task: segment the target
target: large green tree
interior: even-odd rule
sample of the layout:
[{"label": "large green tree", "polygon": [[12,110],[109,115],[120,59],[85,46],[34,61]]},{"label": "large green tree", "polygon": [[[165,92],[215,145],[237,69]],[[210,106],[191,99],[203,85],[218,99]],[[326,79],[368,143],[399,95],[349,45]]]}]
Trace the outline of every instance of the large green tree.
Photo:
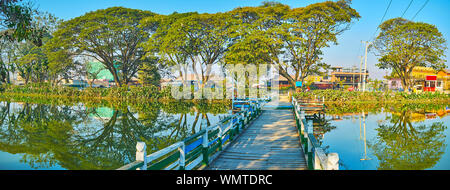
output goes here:
[{"label": "large green tree", "polygon": [[400,18],[395,18],[386,21],[379,26],[381,30],[373,45],[378,56],[380,56],[377,66],[382,69],[392,69],[393,73],[400,78],[403,87],[405,91],[412,87],[411,74],[415,66],[428,66],[438,70],[445,68],[444,52],[447,48],[445,39],[436,26],[421,22],[415,22]]},{"label": "large green tree", "polygon": [[356,10],[350,7],[350,1],[341,0],[336,2],[327,1],[327,2],[313,4],[306,7],[296,8],[292,9],[285,5],[273,2],[266,2],[262,5],[258,7],[248,7],[238,8],[230,12],[233,16],[241,21],[241,25],[240,36],[234,45],[230,47],[230,51],[227,55],[227,61],[231,63],[248,63],[255,64],[264,63],[273,64],[282,76],[286,78],[293,86],[297,80],[303,81],[308,75],[320,73],[320,69],[326,69],[327,65],[321,62],[321,57],[323,48],[328,47],[332,44],[337,44],[337,36],[348,29],[353,20],[360,17]]},{"label": "large green tree", "polygon": [[[173,38],[177,38],[177,36],[168,35],[174,23],[180,19],[197,13],[192,12],[184,13],[179,13],[175,12],[175,13],[168,15],[157,15],[153,17],[148,17],[142,21],[142,25],[148,27],[152,27],[157,28],[155,32],[152,36],[144,45],[147,55],[145,55],[151,59],[157,58],[159,63],[164,66],[186,65],[189,61],[189,57],[193,54],[188,50],[188,44],[182,45],[176,45],[172,43]],[[183,77],[185,73],[180,70],[177,74],[184,79]]]},{"label": "large green tree", "polygon": [[164,18],[161,18],[159,22],[163,25],[159,27],[152,40],[158,45],[158,55],[170,65],[181,64],[189,65],[190,71],[193,72],[198,80],[198,83],[201,89],[210,78],[212,64],[222,64],[224,55],[232,41],[237,26],[229,14],[225,13],[207,14],[188,13],[182,14],[175,13]]},{"label": "large green tree", "polygon": [[133,76],[135,77],[142,63],[148,61],[144,59],[146,52],[140,43],[146,42],[154,29],[151,27],[141,27],[140,22],[144,18],[156,15],[149,11],[145,11],[120,7],[111,7],[113,8],[103,9],[87,13],[84,15],[62,23],[54,34],[54,38],[51,40],[50,45],[54,52],[61,51],[65,51],[74,56],[87,56],[92,57],[104,64],[105,68],[111,72],[117,85],[120,86],[128,84]]},{"label": "large green tree", "polygon": [[[323,74],[322,70],[326,70],[329,66],[322,62],[321,54],[323,56],[323,49],[332,45],[338,45],[337,36],[349,29],[354,19],[361,18],[356,10],[350,7],[350,1],[341,0],[336,2],[329,1],[310,5],[304,8],[293,8],[284,18],[288,21],[281,25],[281,33],[280,37],[285,45],[287,59],[287,66],[280,65],[280,74],[287,78],[292,83],[299,80],[304,83],[306,77],[312,74]],[[288,76],[289,70],[294,70],[294,77]]]},{"label": "large green tree", "polygon": [[15,72],[15,66],[16,52],[17,54],[16,48],[17,44],[9,40],[2,38],[4,39],[0,39],[0,83],[10,83],[10,74]]},{"label": "large green tree", "polygon": [[[40,28],[45,28],[45,32],[42,37],[42,43],[45,46],[38,46],[28,41],[23,41],[12,46],[15,50],[15,61],[14,59],[15,66],[15,70],[17,70],[19,75],[25,80],[25,84],[31,81],[36,82],[44,82],[45,80],[54,81],[61,75],[69,74],[69,70],[67,67],[57,68],[61,66],[55,63],[55,56],[49,54],[49,53],[46,49],[47,42],[52,38],[52,34],[56,29],[61,20],[54,16],[48,13],[39,13],[33,17],[33,25],[34,25]],[[60,62],[64,62],[64,64],[69,64],[73,61],[69,59],[64,59],[64,60]]]}]

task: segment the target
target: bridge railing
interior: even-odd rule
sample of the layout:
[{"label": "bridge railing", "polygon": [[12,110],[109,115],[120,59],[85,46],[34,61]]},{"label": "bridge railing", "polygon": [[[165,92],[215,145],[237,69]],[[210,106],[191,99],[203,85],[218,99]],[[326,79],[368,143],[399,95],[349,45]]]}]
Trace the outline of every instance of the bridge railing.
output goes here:
[{"label": "bridge railing", "polygon": [[261,114],[262,103],[266,100],[259,100],[257,101],[252,101],[248,107],[242,108],[240,112],[234,114],[222,120],[216,125],[206,128],[180,142],[175,143],[167,147],[149,155],[146,154],[146,144],[143,142],[138,142],[136,146],[136,161],[133,162],[119,168],[116,170],[190,170],[208,166],[211,161],[215,159],[222,150],[232,142],[237,135],[253,120]]},{"label": "bridge railing", "polygon": [[[337,153],[332,153],[326,154],[319,144],[317,140],[313,134],[313,121],[305,119],[305,109],[308,104],[303,103],[299,102],[294,98],[292,98],[292,103],[294,111],[294,114],[302,145],[305,155],[307,158],[308,168],[316,170],[339,170],[339,157]],[[312,105],[320,105],[320,102],[316,102]]]}]

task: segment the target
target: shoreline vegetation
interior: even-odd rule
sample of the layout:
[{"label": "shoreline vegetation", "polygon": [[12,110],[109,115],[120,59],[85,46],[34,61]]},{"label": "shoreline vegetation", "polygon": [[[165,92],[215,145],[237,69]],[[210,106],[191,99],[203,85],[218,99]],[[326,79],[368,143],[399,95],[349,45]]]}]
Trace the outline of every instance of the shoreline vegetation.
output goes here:
[{"label": "shoreline vegetation", "polygon": [[[78,102],[90,104],[133,104],[163,102],[207,102],[211,103],[218,102],[227,102],[227,100],[213,99],[214,100],[200,99],[190,99],[176,100],[171,97],[171,88],[164,88],[161,90],[155,86],[146,86],[142,87],[128,86],[108,88],[86,88],[82,90],[73,87],[57,86],[52,86],[47,83],[34,83],[22,86],[12,85],[3,85],[0,94],[0,100],[28,101],[35,99],[50,103],[59,102],[64,102],[74,104]],[[314,90],[306,92],[298,92],[293,95],[296,99],[317,99],[324,100],[328,104],[333,104],[337,105],[342,104],[363,104],[370,103],[374,104],[399,103],[403,104],[418,103],[449,104],[450,100],[450,94],[445,94],[436,92],[432,93],[409,94],[404,92],[384,91],[363,92],[339,90]]]},{"label": "shoreline vegetation", "polygon": [[364,92],[356,91],[334,90],[312,90],[314,91],[302,92],[298,92],[293,95],[297,99],[317,99],[324,100],[328,103],[346,104],[353,103],[393,103],[397,102],[402,103],[431,103],[429,102],[438,103],[450,103],[450,94],[447,94],[436,92],[411,93],[390,91],[382,91]]}]

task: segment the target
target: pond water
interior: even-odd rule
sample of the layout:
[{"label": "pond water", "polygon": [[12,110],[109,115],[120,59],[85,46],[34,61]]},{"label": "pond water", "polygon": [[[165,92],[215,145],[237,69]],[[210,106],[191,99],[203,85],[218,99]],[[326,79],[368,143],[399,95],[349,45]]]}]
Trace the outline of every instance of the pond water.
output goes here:
[{"label": "pond water", "polygon": [[450,131],[449,127],[450,121],[450,110],[448,105],[432,106],[429,108],[421,106],[411,105],[407,106],[380,107],[374,110],[369,111],[365,111],[362,105],[358,111],[352,111],[345,113],[326,114],[324,118],[326,124],[318,128],[315,134],[324,149],[327,153],[334,152],[338,153],[340,160],[339,162],[341,170],[423,170],[427,169],[438,170],[450,170]]},{"label": "pond water", "polygon": [[195,103],[190,102],[156,103],[147,105],[110,107],[106,106],[90,107],[80,104],[73,106],[69,106],[7,102],[0,102],[0,170],[42,169],[47,170],[58,169],[82,170],[101,169],[116,169],[135,160],[136,142],[143,141],[147,143],[147,153],[154,152],[181,140],[197,132],[208,125],[213,125],[229,115],[230,105],[225,103]]},{"label": "pond water", "polygon": [[[230,114],[230,103],[198,103],[186,102],[158,103],[138,105],[96,106],[80,104],[70,106],[13,102],[2,101],[0,105],[0,170],[44,169],[45,170],[60,169],[80,170],[115,169],[135,160],[135,146],[138,141],[146,141],[148,153],[154,152],[192,135],[206,126],[215,124]],[[328,109],[314,129],[314,134],[327,153],[334,152],[339,153],[341,170],[434,169],[450,170],[450,164],[450,121],[448,105],[397,105],[393,106],[379,105],[327,105]]]}]

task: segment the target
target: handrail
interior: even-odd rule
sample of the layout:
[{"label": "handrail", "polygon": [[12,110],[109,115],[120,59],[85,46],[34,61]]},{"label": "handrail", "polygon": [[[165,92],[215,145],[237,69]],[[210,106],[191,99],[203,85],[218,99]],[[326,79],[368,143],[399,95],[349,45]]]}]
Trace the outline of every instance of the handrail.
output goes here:
[{"label": "handrail", "polygon": [[[261,104],[267,102],[267,99],[257,99],[255,100],[249,100],[249,107],[247,108],[243,107],[240,111],[222,120],[217,124],[206,128],[180,142],[177,142],[165,148],[146,156],[146,144],[143,142],[138,142],[136,146],[136,161],[133,162],[119,168],[116,170],[145,170],[150,169],[157,170],[161,169],[168,170],[189,170],[199,168],[204,166],[208,166],[211,161],[221,152],[224,147],[229,145],[233,138],[241,132],[250,121],[256,119],[261,113],[262,108]],[[223,129],[224,125],[228,125]]]},{"label": "handrail", "polygon": [[[316,139],[313,134],[313,121],[305,119],[305,110],[307,104],[303,103],[299,103],[293,96],[291,104],[292,103],[294,111],[294,115],[297,125],[299,132],[302,145],[304,151],[308,161],[308,168],[318,170],[339,170],[339,157],[337,153],[332,153],[326,154],[322,147],[318,143]],[[312,105],[317,105],[316,103]]]}]

